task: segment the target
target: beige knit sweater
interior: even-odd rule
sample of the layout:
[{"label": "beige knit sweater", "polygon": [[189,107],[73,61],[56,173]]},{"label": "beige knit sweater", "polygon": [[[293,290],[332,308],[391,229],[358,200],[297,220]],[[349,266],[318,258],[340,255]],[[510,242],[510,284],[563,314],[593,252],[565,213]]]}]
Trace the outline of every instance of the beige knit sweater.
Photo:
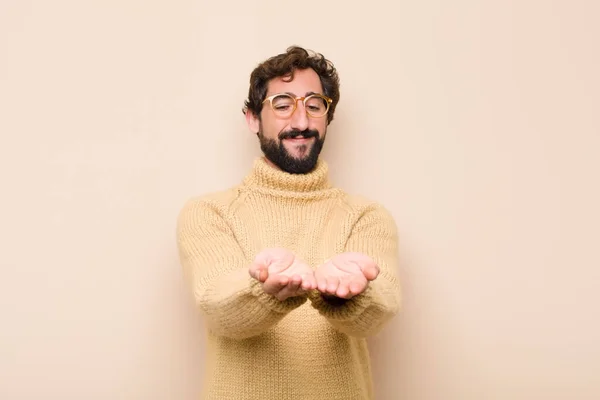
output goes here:
[{"label": "beige knit sweater", "polygon": [[[376,333],[400,310],[400,287],[398,277],[398,242],[396,226],[390,214],[379,204],[346,193],[330,184],[327,164],[321,160],[314,171],[305,175],[293,175],[273,168],[261,157],[256,160],[250,173],[236,187],[192,199],[185,204],[178,218],[177,238],[182,265],[207,329],[206,364],[202,400],[365,400],[374,398],[369,355],[365,338]],[[295,297],[282,302],[263,292],[260,283],[249,276],[248,267],[257,253],[268,247],[286,247],[314,268],[335,254],[347,251],[366,253],[376,261],[381,271],[377,279],[370,283],[366,291],[341,305],[328,304],[316,291],[305,297]]]}]

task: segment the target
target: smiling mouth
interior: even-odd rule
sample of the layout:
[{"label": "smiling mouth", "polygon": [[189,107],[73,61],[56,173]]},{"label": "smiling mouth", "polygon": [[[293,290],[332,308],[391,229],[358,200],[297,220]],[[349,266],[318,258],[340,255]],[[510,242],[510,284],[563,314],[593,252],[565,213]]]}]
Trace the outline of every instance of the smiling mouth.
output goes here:
[{"label": "smiling mouth", "polygon": [[298,136],[289,137],[284,139],[285,140],[300,141],[309,140],[313,138],[312,136],[310,137],[306,137],[302,135],[298,135]]},{"label": "smiling mouth", "polygon": [[300,145],[304,146],[308,145],[313,138],[312,137],[308,138],[306,138],[302,136],[298,136],[296,137],[284,139],[284,141],[290,143],[288,144],[296,145]]}]

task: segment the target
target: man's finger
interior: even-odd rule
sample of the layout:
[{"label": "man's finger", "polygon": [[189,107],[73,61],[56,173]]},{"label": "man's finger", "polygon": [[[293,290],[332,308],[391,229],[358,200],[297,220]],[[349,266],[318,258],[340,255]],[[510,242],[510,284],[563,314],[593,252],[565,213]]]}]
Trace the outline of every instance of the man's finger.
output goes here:
[{"label": "man's finger", "polygon": [[335,293],[336,296],[342,298],[348,298],[351,293],[350,292],[348,282],[345,280],[341,280],[336,292]]},{"label": "man's finger", "polygon": [[311,290],[313,290],[317,288],[316,278],[315,278],[314,274],[306,274],[303,276],[302,283],[302,289],[306,291]]},{"label": "man's finger", "polygon": [[294,294],[299,288],[302,282],[302,278],[298,275],[294,275],[290,280],[283,290],[287,290],[289,294],[288,295],[288,296]]},{"label": "man's finger", "polygon": [[258,280],[262,283],[264,283],[268,277],[269,274],[267,268],[263,268],[265,269],[260,269],[258,272]]},{"label": "man's finger", "polygon": [[335,294],[338,288],[339,283],[339,279],[336,277],[328,277],[326,280],[327,283],[326,288],[326,292],[333,295]]},{"label": "man's finger", "polygon": [[366,287],[366,283],[362,282],[358,280],[353,280],[348,284],[349,291],[352,296],[356,296],[364,291]]},{"label": "man's finger", "polygon": [[288,284],[289,278],[285,276],[279,275],[270,275],[263,284],[263,290],[267,293],[273,295],[277,294],[282,288]]},{"label": "man's finger", "polygon": [[262,264],[258,263],[253,263],[249,268],[249,273],[251,277],[261,282],[263,282],[266,280],[268,276],[268,272],[266,266]]},{"label": "man's finger", "polygon": [[294,275],[291,279],[276,295],[277,298],[282,301],[289,297],[296,296],[298,293],[300,286],[302,282],[302,278],[298,275]]},{"label": "man's finger", "polygon": [[326,291],[327,286],[327,282],[323,274],[319,272],[315,272],[315,279],[316,287],[320,292],[325,293]]},{"label": "man's finger", "polygon": [[370,262],[362,266],[361,265],[361,270],[366,279],[371,281],[375,279],[376,279],[380,272],[379,267],[374,263]]}]

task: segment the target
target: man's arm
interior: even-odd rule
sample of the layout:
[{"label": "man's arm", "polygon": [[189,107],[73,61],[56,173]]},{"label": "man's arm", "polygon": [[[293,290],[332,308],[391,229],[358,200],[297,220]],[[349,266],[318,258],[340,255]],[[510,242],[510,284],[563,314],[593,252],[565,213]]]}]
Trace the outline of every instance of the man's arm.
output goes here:
[{"label": "man's arm", "polygon": [[317,291],[312,292],[309,297],[313,305],[338,330],[351,336],[362,337],[367,337],[378,333],[389,320],[399,312],[401,304],[401,291],[398,273],[399,266],[398,237],[396,225],[392,217],[384,207],[375,204],[364,211],[353,228],[345,247],[345,251],[365,254],[371,258],[379,268],[379,274],[375,280],[371,281],[363,292],[349,299],[344,299],[322,294]]},{"label": "man's arm", "polygon": [[306,301],[306,297],[292,297],[282,301],[264,292],[262,283],[250,276],[248,270],[249,265],[229,226],[222,216],[223,210],[217,204],[207,201],[193,200],[188,202],[180,213],[177,226],[177,240],[180,259],[186,279],[191,286],[196,303],[208,326],[215,334],[236,339],[242,339],[258,335],[276,324],[289,312],[298,307]]}]

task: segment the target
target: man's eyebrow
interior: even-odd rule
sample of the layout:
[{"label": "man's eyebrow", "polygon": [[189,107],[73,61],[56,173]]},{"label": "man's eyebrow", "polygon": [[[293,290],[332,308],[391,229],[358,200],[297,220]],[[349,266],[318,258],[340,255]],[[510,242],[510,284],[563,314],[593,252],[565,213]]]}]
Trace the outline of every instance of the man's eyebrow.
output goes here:
[{"label": "man's eyebrow", "polygon": [[[310,91],[305,93],[305,97],[308,96],[315,94],[320,94],[320,93],[312,91]],[[296,94],[291,92],[284,92],[284,93],[289,95],[293,97],[296,97]]]}]

